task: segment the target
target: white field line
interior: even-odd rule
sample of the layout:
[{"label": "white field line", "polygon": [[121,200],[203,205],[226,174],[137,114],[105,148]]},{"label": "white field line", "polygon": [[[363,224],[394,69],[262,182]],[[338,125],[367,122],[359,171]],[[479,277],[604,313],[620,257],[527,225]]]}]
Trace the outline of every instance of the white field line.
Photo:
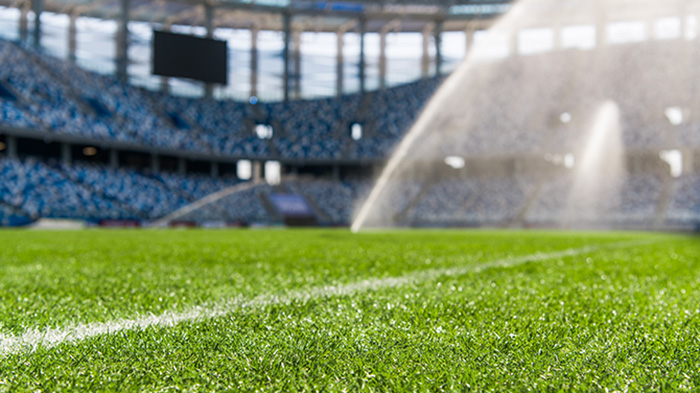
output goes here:
[{"label": "white field line", "polygon": [[60,328],[31,329],[18,336],[0,335],[0,358],[13,354],[33,351],[40,347],[50,348],[61,344],[75,342],[106,334],[115,334],[122,331],[139,330],[151,327],[171,327],[184,322],[221,317],[242,309],[261,308],[265,306],[309,301],[315,299],[336,296],[342,296],[388,288],[393,288],[435,279],[446,276],[458,276],[473,272],[478,273],[487,269],[512,267],[531,262],[538,262],[586,254],[601,250],[627,248],[645,245],[656,242],[650,239],[641,241],[630,241],[588,246],[546,253],[542,252],[516,257],[499,259],[471,266],[444,268],[437,268],[414,272],[399,277],[373,278],[347,284],[315,287],[294,291],[281,295],[263,295],[247,300],[239,298],[230,299],[208,305],[195,306],[181,312],[169,311],[159,315],[151,315],[130,319],[120,319],[112,321],[81,324]]}]

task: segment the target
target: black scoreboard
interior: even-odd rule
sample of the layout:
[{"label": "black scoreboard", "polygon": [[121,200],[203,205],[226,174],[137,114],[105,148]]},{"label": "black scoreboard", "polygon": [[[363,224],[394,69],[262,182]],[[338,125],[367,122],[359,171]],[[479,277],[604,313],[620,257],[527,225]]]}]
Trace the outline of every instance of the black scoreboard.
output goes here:
[{"label": "black scoreboard", "polygon": [[217,40],[154,30],[153,34],[152,73],[159,76],[189,78],[205,82],[226,85],[228,81],[228,63],[227,42]]}]

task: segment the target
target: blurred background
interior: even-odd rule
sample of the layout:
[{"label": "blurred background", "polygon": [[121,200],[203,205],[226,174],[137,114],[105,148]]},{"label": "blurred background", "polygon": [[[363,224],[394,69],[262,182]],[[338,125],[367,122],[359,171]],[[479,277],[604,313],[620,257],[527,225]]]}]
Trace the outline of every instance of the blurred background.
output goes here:
[{"label": "blurred background", "polygon": [[[164,226],[350,225],[365,204],[383,170],[391,179],[371,203],[369,226],[510,227],[700,229],[700,126],[698,24],[700,4],[686,0],[659,2],[644,0],[553,1],[447,0],[331,1],[299,0],[157,1],[117,0],[0,0],[0,225],[9,226],[62,222],[67,225]],[[605,151],[592,167],[598,172],[620,171],[613,185],[579,172],[593,151]],[[385,167],[422,113],[419,134],[388,175]],[[592,201],[576,197],[585,193],[599,195]],[[154,37],[173,38],[169,46]],[[596,131],[603,142],[590,142]]]}]

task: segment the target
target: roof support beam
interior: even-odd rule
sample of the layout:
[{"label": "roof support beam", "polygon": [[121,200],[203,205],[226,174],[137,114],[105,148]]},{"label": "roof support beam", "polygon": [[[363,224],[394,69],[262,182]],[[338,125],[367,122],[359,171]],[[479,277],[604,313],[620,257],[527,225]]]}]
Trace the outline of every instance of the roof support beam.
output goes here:
[{"label": "roof support beam", "polygon": [[379,57],[379,88],[383,91],[386,87],[386,73],[387,69],[386,52],[386,38],[387,32],[383,29],[382,29],[379,36],[380,40]]},{"label": "roof support beam", "polygon": [[172,25],[177,23],[182,20],[188,18],[197,17],[200,13],[200,8],[194,6],[193,8],[176,13],[168,16],[164,19],[162,28],[166,31],[170,31]]},{"label": "roof support beam", "polygon": [[76,12],[71,12],[69,15],[68,38],[68,60],[74,64],[76,60],[77,44],[77,18],[78,16]]},{"label": "roof support beam", "polygon": [[343,93],[344,77],[344,60],[343,56],[344,44],[344,38],[345,30],[340,30],[336,33],[337,39],[337,43],[336,50],[337,48],[336,61],[336,94],[339,98]]},{"label": "roof support beam", "polygon": [[387,35],[391,30],[397,33],[401,30],[402,19],[396,18],[385,24],[380,28],[379,35],[380,40],[379,57],[379,85],[380,89],[385,89],[386,87],[387,60],[386,55],[386,39]]},{"label": "roof support beam", "polygon": [[359,66],[360,92],[365,94],[366,88],[366,81],[365,70],[366,66],[365,55],[365,37],[367,22],[365,18],[361,16],[359,23],[360,48],[359,61],[358,68]]},{"label": "roof support beam", "polygon": [[441,18],[437,20],[436,19],[434,33],[435,57],[435,75],[439,77],[442,73],[442,62],[443,62],[441,50],[441,46],[442,32],[444,19]]},{"label": "roof support beam", "polygon": [[294,92],[294,99],[301,99],[301,37],[302,31],[295,29],[292,34],[292,46],[293,68]]},{"label": "roof support beam", "polygon": [[[214,34],[214,27],[213,23],[214,19],[214,8],[210,4],[206,3],[204,5],[204,26],[206,30],[206,38],[212,39]],[[214,85],[211,83],[205,83],[205,97],[212,98],[213,96]]]},{"label": "roof support beam", "polygon": [[41,37],[42,33],[41,26],[41,13],[43,12],[44,2],[43,0],[33,0],[32,3],[34,15],[33,43],[34,47],[38,49],[41,45]]},{"label": "roof support beam", "polygon": [[20,6],[19,33],[20,41],[25,42],[25,44],[28,39],[28,13],[30,9],[31,5],[29,0],[24,0]]},{"label": "roof support beam", "polygon": [[344,88],[344,59],[343,55],[344,45],[344,36],[348,30],[352,29],[357,25],[358,21],[356,20],[351,20],[342,25],[336,32],[337,39],[337,43],[336,68],[336,94],[338,97],[342,96]]},{"label": "roof support beam", "polygon": [[285,102],[289,101],[290,85],[290,44],[292,31],[291,30],[291,22],[292,17],[291,13],[285,12],[283,15],[283,29],[284,37],[283,60],[283,97]]},{"label": "roof support beam", "polygon": [[125,82],[128,80],[128,74],[127,70],[128,66],[128,47],[129,35],[128,31],[129,13],[131,2],[131,0],[120,0],[120,3],[116,41],[116,72],[117,78]]},{"label": "roof support beam", "polygon": [[422,33],[423,37],[422,46],[421,71],[422,78],[428,78],[429,74],[430,66],[430,50],[429,50],[431,34],[435,29],[435,24],[436,23],[432,22],[425,25]]},{"label": "roof support beam", "polygon": [[258,29],[254,27],[251,31],[251,51],[250,55],[251,59],[250,68],[251,68],[250,83],[250,96],[253,97],[257,96],[258,65],[258,51],[257,47],[258,39]]}]

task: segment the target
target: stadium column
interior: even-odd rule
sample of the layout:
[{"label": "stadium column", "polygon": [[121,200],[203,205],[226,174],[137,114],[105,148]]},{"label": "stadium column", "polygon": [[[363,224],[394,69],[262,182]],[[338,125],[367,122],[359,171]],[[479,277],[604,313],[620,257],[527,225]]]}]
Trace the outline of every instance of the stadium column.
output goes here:
[{"label": "stadium column", "polygon": [[358,66],[359,68],[360,92],[363,93],[366,91],[366,79],[365,70],[366,66],[365,55],[365,46],[366,24],[366,19],[362,16],[359,22],[360,47],[359,62]]},{"label": "stadium column", "polygon": [[158,155],[155,153],[151,153],[150,160],[151,158],[151,171],[155,173],[160,171],[160,163]]},{"label": "stadium column", "polygon": [[119,155],[117,150],[114,149],[110,149],[112,150],[109,150],[109,164],[110,168],[115,169],[117,169],[119,165]]},{"label": "stadium column", "polygon": [[67,166],[71,165],[72,161],[72,152],[71,145],[67,143],[62,143],[61,146],[61,160],[62,164]]},{"label": "stadium column", "polygon": [[553,50],[556,51],[564,49],[563,43],[562,32],[562,28],[561,24],[558,22],[552,25],[553,43]]},{"label": "stadium column", "polygon": [[186,159],[181,157],[177,159],[178,171],[179,174],[184,175],[185,175],[187,170],[187,166]]},{"label": "stadium column", "polygon": [[120,0],[120,10],[117,29],[116,44],[116,74],[119,79],[126,82],[128,78],[127,67],[128,69],[128,28],[129,16],[130,0]]},{"label": "stadium column", "polygon": [[344,39],[345,29],[339,29],[336,34],[337,36],[337,47],[336,70],[336,93],[338,97],[341,97],[343,93],[343,84],[344,80],[343,69],[343,55]]},{"label": "stadium column", "polygon": [[515,26],[514,29],[507,33],[509,34],[508,39],[509,50],[508,52],[510,57],[515,57],[519,55],[519,50],[518,52],[519,44],[518,39],[519,33],[519,29]]},{"label": "stadium column", "polygon": [[468,23],[467,26],[464,31],[465,37],[465,41],[466,47],[465,56],[469,54],[469,52],[473,50],[474,44],[474,38],[476,29],[474,25],[472,23]]},{"label": "stadium column", "polygon": [[69,15],[68,40],[68,57],[69,61],[74,63],[76,60],[77,42],[76,38],[77,34],[77,28],[76,24],[78,15],[78,13],[74,8]]},{"label": "stadium column", "polygon": [[435,54],[436,52],[435,63],[435,76],[441,76],[442,60],[441,45],[442,33],[444,17],[440,17],[435,23],[434,36]]},{"label": "stadium column", "polygon": [[386,59],[386,38],[388,31],[383,27],[381,28],[379,38],[380,38],[379,59],[379,86],[382,90],[386,88],[386,72],[387,68]]},{"label": "stadium column", "polygon": [[683,161],[682,166],[684,174],[685,173],[694,173],[694,152],[691,150],[687,150],[682,153]]},{"label": "stadium column", "polygon": [[34,18],[33,41],[34,48],[40,48],[41,42],[41,34],[42,36],[41,27],[41,14],[43,10],[43,0],[33,0],[32,2],[33,6]]},{"label": "stadium column", "polygon": [[210,173],[211,177],[218,177],[219,175],[219,166],[218,162],[211,161]]},{"label": "stadium column", "polygon": [[[170,92],[170,78],[165,76],[160,76],[160,88],[163,93],[169,94]],[[166,23],[163,24],[161,30],[165,32],[170,32],[171,30],[171,25],[166,19]]]},{"label": "stadium column", "polygon": [[423,27],[422,33],[423,37],[422,48],[421,75],[423,79],[428,78],[429,74],[430,64],[430,56],[429,49],[430,43],[431,33],[434,29],[434,23],[430,22]]},{"label": "stadium column", "polygon": [[291,13],[287,11],[283,15],[283,30],[284,36],[283,59],[283,93],[284,101],[289,101],[290,63],[290,55],[291,27],[292,18]]},{"label": "stadium column", "polygon": [[292,45],[293,67],[294,89],[294,99],[301,99],[301,40],[302,30],[294,29],[292,35]]},{"label": "stadium column", "polygon": [[16,159],[18,155],[17,154],[17,137],[12,135],[8,135],[6,138],[7,150],[8,157],[12,159]]},{"label": "stadium column", "polygon": [[252,161],[252,168],[251,179],[254,181],[258,181],[262,179],[263,175],[262,171],[263,167],[263,163],[260,161]]},{"label": "stadium column", "polygon": [[[211,39],[213,38],[214,30],[213,21],[214,23],[214,8],[208,3],[204,3],[204,21],[206,32],[206,38]],[[214,85],[211,83],[205,83],[205,97],[209,98],[213,97],[213,91]]]},{"label": "stadium column", "polygon": [[254,27],[251,31],[251,60],[250,69],[251,67],[250,92],[250,96],[257,96],[257,90],[258,68],[258,51],[257,47],[258,37],[258,28]]},{"label": "stadium column", "polygon": [[19,26],[19,36],[21,42],[26,42],[28,38],[28,15],[31,5],[30,0],[26,0],[21,3],[20,7]]},{"label": "stadium column", "polygon": [[606,9],[605,0],[596,0],[595,5],[595,14],[596,22],[595,20],[596,34],[596,48],[602,48],[606,44],[607,22]]}]

